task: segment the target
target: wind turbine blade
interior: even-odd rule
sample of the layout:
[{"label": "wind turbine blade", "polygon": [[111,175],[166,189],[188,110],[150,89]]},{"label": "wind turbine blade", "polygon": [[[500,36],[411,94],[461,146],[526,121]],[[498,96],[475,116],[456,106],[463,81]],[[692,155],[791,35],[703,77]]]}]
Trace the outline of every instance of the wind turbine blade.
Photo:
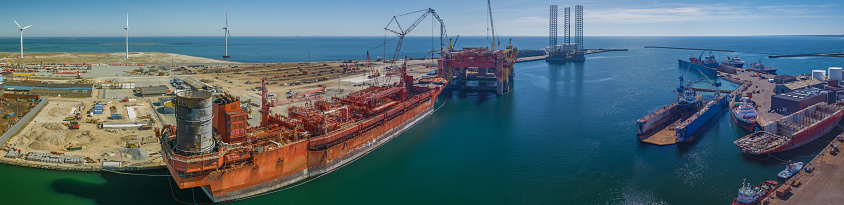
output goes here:
[{"label": "wind turbine blade", "polygon": [[227,14],[226,12],[226,27],[228,28]]},{"label": "wind turbine blade", "polygon": [[22,28],[20,29],[26,29],[33,26],[34,25],[30,25]]},{"label": "wind turbine blade", "polygon": [[17,21],[13,19],[13,20],[18,27],[21,28],[21,26],[17,23],[19,22],[15,22]]}]

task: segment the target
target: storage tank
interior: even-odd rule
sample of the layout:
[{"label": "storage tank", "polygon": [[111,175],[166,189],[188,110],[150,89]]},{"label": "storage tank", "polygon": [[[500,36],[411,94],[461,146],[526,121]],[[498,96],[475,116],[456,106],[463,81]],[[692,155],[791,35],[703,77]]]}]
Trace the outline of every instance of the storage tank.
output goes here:
[{"label": "storage tank", "polygon": [[816,79],[822,82],[824,82],[826,81],[825,72],[824,70],[813,70],[812,73],[812,78]]},{"label": "storage tank", "polygon": [[174,103],[173,103],[170,101],[163,103],[163,109],[165,114],[174,114],[176,112]]},{"label": "storage tank", "polygon": [[828,79],[831,80],[835,80],[839,82],[842,80],[842,67],[829,67],[828,70]]},{"label": "storage tank", "polygon": [[159,98],[159,102],[162,106],[163,105],[168,102],[171,102],[173,99],[173,97],[161,97]]},{"label": "storage tank", "polygon": [[212,93],[204,91],[181,91],[176,93],[176,96],[172,102],[175,106],[176,127],[177,132],[176,135],[177,141],[176,150],[188,155],[193,155],[204,154],[213,151],[215,145],[212,134],[212,128],[213,110],[211,98]]}]

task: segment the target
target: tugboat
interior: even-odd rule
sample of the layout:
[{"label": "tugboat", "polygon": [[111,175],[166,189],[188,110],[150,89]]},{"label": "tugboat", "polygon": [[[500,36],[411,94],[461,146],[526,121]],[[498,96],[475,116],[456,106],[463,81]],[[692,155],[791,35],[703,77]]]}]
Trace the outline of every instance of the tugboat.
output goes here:
[{"label": "tugboat", "polygon": [[778,186],[778,182],[774,180],[767,180],[754,187],[747,183],[743,182],[743,187],[739,189],[737,198],[731,203],[734,205],[751,205],[756,204],[774,191]]},{"label": "tugboat", "polygon": [[786,180],[798,172],[803,168],[803,162],[789,163],[791,162],[790,160],[785,169],[778,174],[779,179],[784,181]]},{"label": "tugboat", "polygon": [[743,68],[743,66],[745,63],[741,58],[737,56],[733,56],[733,57],[728,56],[727,55],[726,60],[722,61],[721,64],[737,68]]},{"label": "tugboat", "polygon": [[731,115],[735,123],[740,127],[750,132],[754,132],[757,124],[757,112],[754,107],[753,103],[750,101],[748,97],[742,97],[741,102],[735,103],[732,107]]}]

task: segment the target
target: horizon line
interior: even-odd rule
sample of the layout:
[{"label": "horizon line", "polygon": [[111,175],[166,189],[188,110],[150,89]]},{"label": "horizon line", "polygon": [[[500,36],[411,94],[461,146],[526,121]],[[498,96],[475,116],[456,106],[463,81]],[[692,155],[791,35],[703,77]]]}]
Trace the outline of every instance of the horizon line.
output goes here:
[{"label": "horizon line", "polygon": [[[741,37],[764,36],[840,36],[844,37],[844,34],[772,34],[768,35],[661,35],[601,35],[583,36],[586,37]],[[291,36],[292,35],[265,36],[257,35],[253,36],[247,35],[245,36],[228,36],[231,37],[384,37],[382,36],[338,36],[324,35],[326,36],[318,35],[301,35]],[[108,37],[123,38],[126,36],[32,36],[23,38],[93,38]],[[163,35],[161,36],[133,36],[136,37],[224,37],[222,36],[211,36],[189,35],[177,35],[169,36]],[[504,36],[507,37],[550,37],[546,35],[516,35],[514,36]],[[489,37],[482,35],[477,36],[463,36],[466,37]],[[406,36],[409,37],[430,37],[428,36]],[[0,38],[18,38],[20,37],[1,37]]]}]

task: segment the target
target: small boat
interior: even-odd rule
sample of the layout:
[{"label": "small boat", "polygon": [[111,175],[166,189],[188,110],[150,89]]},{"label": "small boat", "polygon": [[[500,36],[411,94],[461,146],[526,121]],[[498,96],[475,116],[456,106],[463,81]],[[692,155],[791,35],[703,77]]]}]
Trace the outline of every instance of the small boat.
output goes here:
[{"label": "small boat", "polygon": [[803,162],[790,163],[790,160],[785,170],[781,171],[778,175],[778,177],[782,180],[786,180],[798,172],[803,168]]},{"label": "small boat", "polygon": [[778,182],[774,180],[767,180],[754,187],[747,183],[743,182],[743,187],[739,189],[737,198],[731,203],[734,205],[751,205],[756,204],[774,191],[778,186]]}]

